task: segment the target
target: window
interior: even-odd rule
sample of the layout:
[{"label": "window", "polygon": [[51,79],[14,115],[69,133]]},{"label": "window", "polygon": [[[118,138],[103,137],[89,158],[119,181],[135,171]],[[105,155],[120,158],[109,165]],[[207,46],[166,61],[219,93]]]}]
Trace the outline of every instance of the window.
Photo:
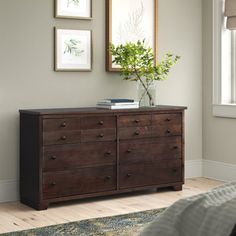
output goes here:
[{"label": "window", "polygon": [[228,117],[236,118],[236,32],[233,30],[226,29],[226,17],[224,16],[224,12],[225,0],[213,0],[213,113],[215,116]]}]

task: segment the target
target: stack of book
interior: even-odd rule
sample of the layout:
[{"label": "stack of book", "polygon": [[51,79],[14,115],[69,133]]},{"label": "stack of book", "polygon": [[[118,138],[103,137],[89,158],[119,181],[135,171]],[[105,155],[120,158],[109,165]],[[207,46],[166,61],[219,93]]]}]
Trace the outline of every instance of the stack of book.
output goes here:
[{"label": "stack of book", "polygon": [[100,100],[97,104],[97,108],[112,109],[126,109],[139,108],[139,102],[135,102],[134,100],[130,99],[102,99],[104,100]]}]

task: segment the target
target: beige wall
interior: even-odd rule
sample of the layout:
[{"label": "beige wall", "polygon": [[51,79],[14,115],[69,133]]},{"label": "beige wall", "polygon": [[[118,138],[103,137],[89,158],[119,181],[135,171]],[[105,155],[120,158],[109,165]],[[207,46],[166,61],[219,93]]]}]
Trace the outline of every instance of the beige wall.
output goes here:
[{"label": "beige wall", "polygon": [[181,60],[177,66],[173,70],[168,81],[160,82],[157,89],[157,96],[158,94],[160,104],[175,104],[188,106],[188,109],[186,113],[186,160],[193,160],[202,159],[202,5],[201,0],[159,0],[159,54],[162,55],[168,51],[173,52],[181,56]]},{"label": "beige wall", "polygon": [[235,146],[236,144],[236,119],[230,119],[213,117],[212,112],[212,4],[213,0],[203,0],[203,65],[203,128],[203,157],[204,159],[222,162],[233,164],[236,164]]},{"label": "beige wall", "polygon": [[[1,109],[0,122],[0,182],[5,180],[18,179],[19,145],[19,120],[18,109],[27,108],[64,107],[93,106],[98,99],[109,97],[136,97],[136,84],[124,82],[120,79],[119,75],[106,73],[104,69],[105,59],[104,55],[105,47],[105,0],[93,0],[93,21],[57,20],[53,18],[53,0],[0,0],[0,7],[0,105]],[[202,159],[202,67],[201,58],[202,46],[201,42],[202,32],[201,0],[159,0],[159,52],[161,56],[168,51],[181,55],[182,59],[172,72],[170,80],[159,84],[157,90],[158,102],[164,104],[185,105],[189,107],[186,116],[186,158],[189,160]],[[93,47],[94,55],[93,72],[79,73],[56,73],[52,70],[53,66],[53,26],[93,30]]]}]

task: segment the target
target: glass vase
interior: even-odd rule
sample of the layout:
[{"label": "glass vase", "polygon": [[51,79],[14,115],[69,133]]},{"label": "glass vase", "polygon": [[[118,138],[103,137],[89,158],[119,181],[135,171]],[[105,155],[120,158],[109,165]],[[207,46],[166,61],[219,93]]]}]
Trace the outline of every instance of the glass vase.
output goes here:
[{"label": "glass vase", "polygon": [[143,80],[143,81],[138,83],[138,95],[139,103],[140,107],[152,107],[157,105],[156,102],[156,83],[154,81],[152,82],[147,83],[147,82]]}]

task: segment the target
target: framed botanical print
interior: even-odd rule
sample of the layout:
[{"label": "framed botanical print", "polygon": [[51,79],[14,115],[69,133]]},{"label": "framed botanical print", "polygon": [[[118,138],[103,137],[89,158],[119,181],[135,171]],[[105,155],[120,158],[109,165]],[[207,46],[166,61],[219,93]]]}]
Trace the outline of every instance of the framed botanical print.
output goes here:
[{"label": "framed botanical print", "polygon": [[80,19],[84,19],[91,20],[92,18],[92,0],[55,0],[55,17],[58,18],[67,18]]},{"label": "framed botanical print", "polygon": [[61,29],[55,28],[55,71],[92,71],[92,34],[90,30],[85,30],[65,29]]},{"label": "framed botanical print", "polygon": [[106,0],[106,71],[120,71],[120,67],[112,62],[112,57],[109,51],[109,46],[111,42],[116,46],[120,44],[124,44],[128,42],[136,42],[145,39],[146,44],[152,48],[155,54],[155,59],[157,55],[157,38],[158,4],[158,0]]}]

